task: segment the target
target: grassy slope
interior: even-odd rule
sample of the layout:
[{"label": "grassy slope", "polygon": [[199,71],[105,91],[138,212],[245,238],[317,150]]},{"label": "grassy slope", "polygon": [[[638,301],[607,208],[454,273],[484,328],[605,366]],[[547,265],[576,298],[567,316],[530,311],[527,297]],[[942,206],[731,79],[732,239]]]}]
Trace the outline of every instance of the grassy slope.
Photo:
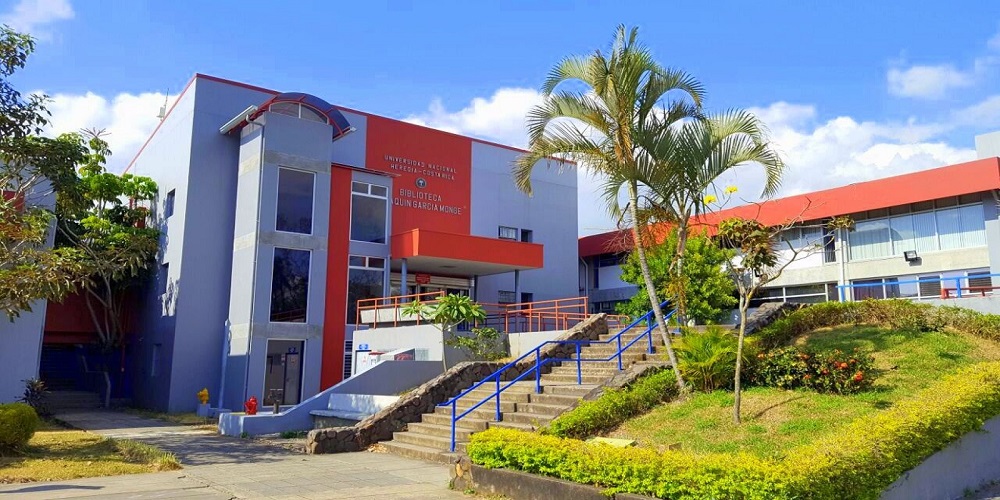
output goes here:
[{"label": "grassy slope", "polygon": [[646,446],[663,447],[679,443],[683,448],[701,452],[723,452],[744,451],[761,456],[779,457],[790,448],[810,441],[819,435],[833,430],[859,417],[885,408],[933,382],[941,375],[960,367],[980,361],[1000,359],[1000,346],[965,334],[934,332],[911,333],[870,327],[842,327],[817,331],[797,341],[817,351],[838,348],[847,351],[859,347],[875,351],[876,365],[881,374],[872,391],[850,396],[823,395],[804,390],[786,391],[770,388],[751,388],[744,393],[743,424],[738,427],[732,423],[732,393],[721,391],[697,394],[685,400],[662,405],[643,416],[629,421],[610,434],[615,437],[632,438]]},{"label": "grassy slope", "polygon": [[109,440],[90,432],[63,429],[46,425],[36,433],[21,455],[0,457],[0,484],[69,479],[100,476],[141,473],[180,468],[173,456],[134,442]]}]

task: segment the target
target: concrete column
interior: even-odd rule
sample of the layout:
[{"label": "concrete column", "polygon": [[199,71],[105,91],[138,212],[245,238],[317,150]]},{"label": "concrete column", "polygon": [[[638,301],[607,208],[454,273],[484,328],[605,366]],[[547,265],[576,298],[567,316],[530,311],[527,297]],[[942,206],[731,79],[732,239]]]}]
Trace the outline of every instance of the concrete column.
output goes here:
[{"label": "concrete column", "polygon": [[519,270],[514,270],[514,283],[515,303],[521,303],[520,274]]},{"label": "concrete column", "polygon": [[403,258],[401,264],[401,284],[400,295],[407,295],[407,287],[408,279],[407,275],[408,269],[408,262],[406,258]]},{"label": "concrete column", "polygon": [[477,302],[478,300],[479,276],[474,274],[473,279],[471,295],[473,302]]}]

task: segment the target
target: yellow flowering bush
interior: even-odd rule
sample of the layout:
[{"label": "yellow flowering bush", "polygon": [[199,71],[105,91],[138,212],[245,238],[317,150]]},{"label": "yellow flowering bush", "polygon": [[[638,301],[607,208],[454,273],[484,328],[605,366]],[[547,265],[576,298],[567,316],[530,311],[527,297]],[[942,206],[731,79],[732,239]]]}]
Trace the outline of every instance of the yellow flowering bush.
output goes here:
[{"label": "yellow flowering bush", "polygon": [[204,388],[198,392],[197,395],[200,404],[207,404],[209,400],[209,392],[207,388]]}]

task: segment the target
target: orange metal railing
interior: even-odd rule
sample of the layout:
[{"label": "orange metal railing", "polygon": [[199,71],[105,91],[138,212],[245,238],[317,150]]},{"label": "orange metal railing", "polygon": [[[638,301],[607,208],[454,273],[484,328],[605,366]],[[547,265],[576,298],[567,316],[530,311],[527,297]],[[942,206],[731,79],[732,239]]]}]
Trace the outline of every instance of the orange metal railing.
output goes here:
[{"label": "orange metal railing", "polygon": [[[486,319],[470,325],[476,327],[492,327],[507,333],[518,333],[568,329],[590,316],[588,309],[589,305],[587,296],[570,298],[509,304],[479,303],[486,311]],[[435,292],[359,300],[357,304],[356,324],[366,324],[373,328],[384,326],[399,326],[400,322],[420,324],[427,321],[420,318],[400,318],[399,310],[407,303],[417,301],[433,306],[446,292]],[[372,311],[371,321],[362,321],[366,311]],[[621,317],[615,316],[614,320],[620,323]],[[383,318],[384,313],[390,318]]]}]

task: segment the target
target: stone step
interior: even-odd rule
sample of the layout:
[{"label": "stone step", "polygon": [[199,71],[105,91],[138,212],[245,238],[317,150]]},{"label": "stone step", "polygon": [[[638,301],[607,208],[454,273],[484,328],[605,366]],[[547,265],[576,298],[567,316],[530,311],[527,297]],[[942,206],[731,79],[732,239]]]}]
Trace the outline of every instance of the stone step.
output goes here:
[{"label": "stone step", "polygon": [[543,393],[541,394],[533,394],[531,397],[531,403],[537,403],[551,405],[558,405],[566,407],[571,406],[580,400],[581,396]]},{"label": "stone step", "polygon": [[[466,419],[472,419],[488,421],[495,420],[495,407],[490,404],[488,409],[486,404],[477,409],[464,416],[460,421],[464,421]],[[451,414],[451,409],[448,407],[440,407],[440,406],[435,409],[434,414],[444,415],[450,418]],[[516,411],[516,404],[512,403],[508,407],[507,403],[501,402],[501,412],[512,412]],[[460,410],[458,414],[462,413]]]},{"label": "stone step", "polygon": [[[518,402],[528,402],[529,399],[527,395],[524,395],[520,398],[516,398],[503,392],[501,395],[501,403],[500,407],[501,411],[515,411]],[[457,403],[456,408],[457,412],[461,413],[471,408],[481,401],[477,399],[470,399],[465,401],[461,400]],[[495,398],[491,397],[476,408],[473,412],[482,411],[495,412],[496,408],[495,402]],[[444,406],[450,415],[451,410],[450,406]],[[521,399],[521,401],[514,401],[513,399]]]},{"label": "stone step", "polygon": [[574,383],[553,383],[551,382],[543,387],[543,394],[566,395],[570,395],[578,397],[581,397],[587,394],[597,387],[597,384],[590,384],[586,383],[582,384],[576,384],[574,379]]},{"label": "stone step", "polygon": [[[469,406],[488,398],[495,397],[496,389],[495,387],[489,390],[476,390],[468,394],[461,397],[458,401],[459,408],[464,405]],[[530,392],[520,391],[513,391],[506,389],[501,392],[501,402],[507,401],[514,402],[528,402]],[[534,384],[532,384],[532,392],[534,392]]]},{"label": "stone step", "polygon": [[505,426],[499,424],[527,425],[536,428],[548,425],[556,416],[550,415],[522,412],[516,412],[514,413],[508,413],[503,415],[503,420],[499,422],[491,422],[489,426]]},{"label": "stone step", "polygon": [[[447,438],[451,438],[451,430],[450,423],[446,425],[441,425],[421,422],[407,424],[407,433],[413,433]],[[455,433],[456,440],[464,441],[468,441],[473,431],[468,429],[464,429],[456,426]]]},{"label": "stone step", "polygon": [[394,440],[381,443],[387,451],[396,455],[405,457],[439,463],[449,463],[451,454],[437,448],[405,443]]},{"label": "stone step", "polygon": [[[563,412],[570,405],[558,405],[538,403],[526,403],[522,404],[519,404],[516,413],[531,413],[543,415],[557,416]],[[504,413],[503,416],[505,417],[510,413]]]},{"label": "stone step", "polygon": [[[465,429],[472,431],[481,431],[488,428],[488,419],[478,418],[474,418],[470,415],[456,421],[456,428]],[[451,422],[451,414],[428,413],[422,415],[422,423],[447,426],[450,428]]]},{"label": "stone step", "polygon": [[611,377],[602,375],[592,375],[584,374],[579,377],[575,373],[571,374],[561,374],[552,373],[542,377],[543,384],[560,383],[576,383],[579,379],[584,384],[600,384],[605,382]]},{"label": "stone step", "polygon": [[529,423],[514,422],[514,421],[507,420],[505,421],[497,422],[493,422],[489,425],[492,427],[504,428],[520,430],[528,432],[533,432],[539,428]]},{"label": "stone step", "polygon": [[[600,375],[610,377],[620,373],[615,362],[609,363],[582,363],[580,369],[583,374]],[[567,363],[562,366],[553,368],[551,374],[570,374],[575,375],[577,371],[576,363]]]},{"label": "stone step", "polygon": [[420,446],[435,449],[439,451],[449,451],[451,441],[450,437],[438,436],[417,433],[406,431],[394,432],[392,442],[402,443]]}]

